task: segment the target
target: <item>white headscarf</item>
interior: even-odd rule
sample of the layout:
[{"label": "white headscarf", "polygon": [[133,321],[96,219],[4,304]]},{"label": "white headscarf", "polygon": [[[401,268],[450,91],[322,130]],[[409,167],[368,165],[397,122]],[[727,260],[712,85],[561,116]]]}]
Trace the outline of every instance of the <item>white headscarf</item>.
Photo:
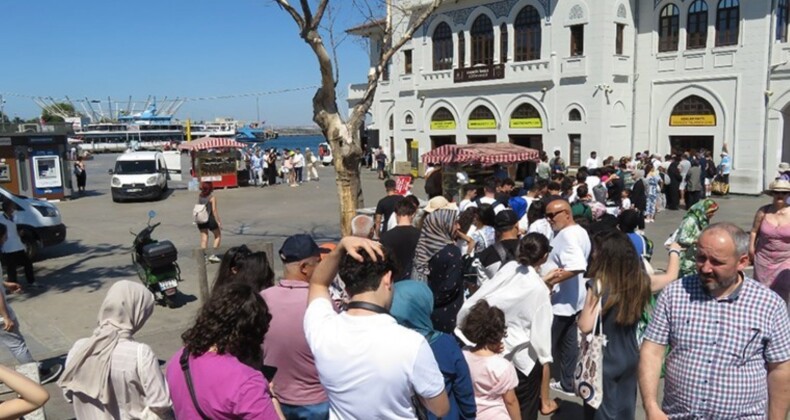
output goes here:
[{"label": "white headscarf", "polygon": [[154,300],[152,293],[144,286],[137,282],[123,280],[114,284],[107,293],[99,312],[98,325],[93,334],[69,359],[58,385],[65,390],[86,395],[107,404],[111,401],[110,370],[113,351],[121,338],[129,338],[142,327],[153,312]]}]

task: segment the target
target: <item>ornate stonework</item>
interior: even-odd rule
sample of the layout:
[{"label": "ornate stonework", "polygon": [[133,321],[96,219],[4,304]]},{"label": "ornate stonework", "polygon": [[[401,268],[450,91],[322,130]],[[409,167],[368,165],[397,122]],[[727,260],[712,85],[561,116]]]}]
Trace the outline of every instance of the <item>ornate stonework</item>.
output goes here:
[{"label": "ornate stonework", "polygon": [[583,8],[579,5],[577,4],[572,7],[570,11],[568,19],[571,20],[579,20],[584,18],[584,12]]},{"label": "ornate stonework", "polygon": [[[512,12],[513,8],[520,0],[500,0],[494,2],[471,7],[434,14],[422,25],[422,36],[426,36],[427,28],[431,25],[433,21],[440,18],[444,18],[452,22],[456,25],[464,25],[473,11],[480,7],[485,7],[497,18],[508,16]],[[545,18],[548,22],[550,19],[551,0],[535,0],[543,6]]]},{"label": "ornate stonework", "polygon": [[624,4],[620,4],[617,10],[617,17],[619,18],[623,18],[623,19],[627,18],[627,13],[626,8]]}]

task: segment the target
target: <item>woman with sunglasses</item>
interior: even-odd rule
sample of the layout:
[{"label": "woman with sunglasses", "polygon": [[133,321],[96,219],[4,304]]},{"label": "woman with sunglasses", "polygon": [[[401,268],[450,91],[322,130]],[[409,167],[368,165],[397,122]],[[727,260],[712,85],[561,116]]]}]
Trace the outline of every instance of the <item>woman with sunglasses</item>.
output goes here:
[{"label": "woman with sunglasses", "polygon": [[[470,311],[479,301],[484,300],[502,310],[505,315],[507,333],[503,341],[505,358],[512,361],[516,368],[518,380],[516,391],[522,419],[537,419],[538,411],[544,415],[549,415],[558,410],[557,403],[549,398],[549,387],[548,368],[552,361],[551,342],[551,330],[553,315],[549,290],[545,282],[561,272],[557,270],[549,272],[543,280],[538,273],[540,266],[547,261],[551,249],[548,239],[540,233],[529,233],[519,241],[518,259],[503,265],[494,277],[484,283],[464,304],[459,312],[457,326],[461,327]],[[470,346],[473,342],[456,328],[456,334]]]},{"label": "woman with sunglasses", "polygon": [[790,290],[790,207],[787,202],[790,197],[790,181],[780,179],[772,182],[764,193],[773,196],[772,203],[761,207],[756,213],[750,237],[750,256],[753,262],[755,279],[774,290],[787,301]]}]

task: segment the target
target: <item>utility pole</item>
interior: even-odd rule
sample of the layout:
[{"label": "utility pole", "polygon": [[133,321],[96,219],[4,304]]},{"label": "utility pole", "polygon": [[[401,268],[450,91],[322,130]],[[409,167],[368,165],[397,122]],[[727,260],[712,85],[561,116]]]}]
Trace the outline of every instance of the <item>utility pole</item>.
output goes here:
[{"label": "utility pole", "polygon": [[260,123],[261,121],[259,103],[259,97],[260,96],[256,95],[256,112],[257,118],[256,123]]},{"label": "utility pole", "polygon": [[5,124],[6,116],[4,113],[4,108],[5,100],[2,94],[0,94],[0,122],[2,126],[2,129],[0,129],[0,132],[5,132]]}]

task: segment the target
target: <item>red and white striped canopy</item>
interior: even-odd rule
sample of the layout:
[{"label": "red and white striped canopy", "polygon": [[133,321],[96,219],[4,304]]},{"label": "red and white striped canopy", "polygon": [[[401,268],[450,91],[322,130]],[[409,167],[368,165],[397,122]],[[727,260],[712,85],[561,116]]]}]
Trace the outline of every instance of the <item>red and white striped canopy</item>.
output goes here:
[{"label": "red and white striped canopy", "polygon": [[497,164],[508,164],[539,160],[539,153],[537,150],[509,143],[484,143],[480,144],[454,145],[443,145],[427,153],[422,155],[423,162],[427,164],[479,164],[483,166],[489,166]]},{"label": "red and white striped canopy", "polygon": [[239,142],[231,138],[205,137],[198,139],[187,142],[187,141],[182,142],[178,147],[179,150],[188,150],[192,151],[210,149],[233,148],[242,148],[246,147],[245,144]]}]

